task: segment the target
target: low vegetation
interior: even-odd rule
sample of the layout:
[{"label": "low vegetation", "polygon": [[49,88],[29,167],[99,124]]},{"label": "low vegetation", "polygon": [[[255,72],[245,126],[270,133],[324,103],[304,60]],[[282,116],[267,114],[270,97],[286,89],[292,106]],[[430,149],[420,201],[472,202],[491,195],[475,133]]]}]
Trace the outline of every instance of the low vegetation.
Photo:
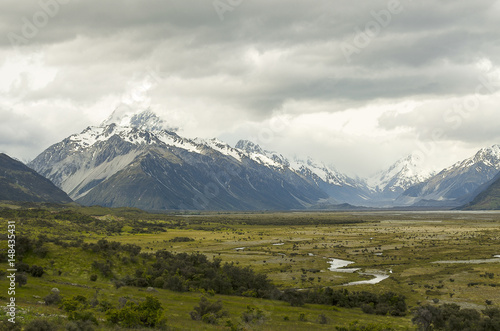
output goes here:
[{"label": "low vegetation", "polygon": [[[16,220],[16,253],[17,267],[16,282],[17,322],[15,326],[8,324],[7,315],[0,316],[0,326],[29,330],[98,330],[134,328],[175,330],[212,329],[243,330],[263,329],[270,330],[403,330],[408,329],[437,330],[495,330],[499,328],[498,291],[500,284],[500,264],[494,259],[500,238],[499,217],[495,214],[477,214],[331,213],[217,214],[194,215],[150,214],[131,209],[84,208],[72,206],[32,205],[0,209],[1,220]],[[348,266],[360,270],[348,272],[330,271],[328,261],[333,257],[355,262]],[[385,273],[390,277],[378,284],[345,285],[373,278],[374,273]],[[5,277],[6,264],[2,263],[0,285],[8,285]],[[449,263],[473,259],[493,261],[473,263]],[[7,259],[6,249],[2,246],[2,262]],[[5,292],[0,298],[5,304],[9,299]]]}]

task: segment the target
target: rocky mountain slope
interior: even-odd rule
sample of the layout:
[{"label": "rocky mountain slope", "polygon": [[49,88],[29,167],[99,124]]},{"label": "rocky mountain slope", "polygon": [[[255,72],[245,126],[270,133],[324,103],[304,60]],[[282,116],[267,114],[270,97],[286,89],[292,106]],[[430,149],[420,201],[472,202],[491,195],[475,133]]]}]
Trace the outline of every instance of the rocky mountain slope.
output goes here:
[{"label": "rocky mountain slope", "polygon": [[176,133],[159,128],[160,119],[155,120],[151,114],[141,114],[147,121],[130,121],[123,126],[113,123],[85,129],[82,133],[73,135],[50,147],[31,162],[30,166],[51,180],[77,201],[85,205],[128,206],[151,210],[176,209],[201,209],[206,210],[227,209],[231,210],[280,209],[286,210],[306,208],[320,199],[327,198],[327,194],[303,176],[277,161],[260,154],[237,149],[217,140],[192,140],[180,137]]},{"label": "rocky mountain slope", "polygon": [[370,198],[373,204],[383,206],[393,206],[394,199],[398,198],[404,191],[413,186],[423,182],[431,177],[436,173],[431,170],[422,168],[419,156],[415,154],[412,154],[399,160],[387,169],[376,174],[365,181],[371,192]]},{"label": "rocky mountain slope", "polygon": [[401,196],[396,199],[397,204],[405,205],[428,206],[444,206],[453,207],[460,206],[471,201],[479,192],[476,192],[481,186],[494,178],[500,172],[500,145],[495,145],[488,148],[484,148],[479,151],[473,156],[457,163],[443,170],[429,179],[406,190]]},{"label": "rocky mountain slope", "polygon": [[482,191],[464,208],[470,210],[500,210],[500,173],[487,185],[486,189]]}]

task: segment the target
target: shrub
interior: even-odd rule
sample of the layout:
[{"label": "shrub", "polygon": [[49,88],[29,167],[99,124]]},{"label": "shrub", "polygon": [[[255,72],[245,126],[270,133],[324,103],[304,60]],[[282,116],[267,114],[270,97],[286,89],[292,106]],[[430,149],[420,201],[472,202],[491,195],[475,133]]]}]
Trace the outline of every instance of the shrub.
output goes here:
[{"label": "shrub", "polygon": [[107,262],[101,262],[95,261],[92,263],[92,267],[100,271],[104,277],[111,277],[113,276],[112,269],[112,262],[109,260],[105,261]]},{"label": "shrub", "polygon": [[4,315],[5,316],[0,316],[0,330],[18,331],[22,331],[24,326],[20,320],[16,320],[16,322],[15,324],[10,322],[9,320],[10,316]]},{"label": "shrub", "polygon": [[27,284],[28,277],[27,276],[25,273],[19,273],[15,275],[15,282],[21,287],[26,284]]},{"label": "shrub", "polygon": [[251,324],[262,324],[264,323],[266,318],[263,311],[260,309],[255,307],[249,306],[247,306],[247,310],[246,311],[242,313],[241,318],[244,323]]},{"label": "shrub", "polygon": [[190,315],[193,320],[201,320],[207,323],[212,324],[216,324],[217,320],[228,315],[227,311],[224,311],[222,303],[220,300],[213,302],[209,301],[204,295],[200,300],[198,306],[195,306],[193,311],[190,312]]},{"label": "shrub", "polygon": [[329,323],[329,319],[323,314],[319,314],[317,320],[318,323],[321,324],[327,324]]},{"label": "shrub", "polygon": [[56,305],[60,303],[62,299],[58,292],[54,292],[44,297],[45,304],[48,305]]},{"label": "shrub", "polygon": [[93,331],[95,330],[94,325],[95,324],[90,321],[70,321],[70,322],[66,324],[66,330],[69,331]]},{"label": "shrub", "polygon": [[26,331],[53,331],[57,329],[57,326],[52,322],[46,319],[38,318],[36,318],[27,324],[24,329]]},{"label": "shrub", "polygon": [[304,305],[305,301],[304,295],[298,291],[294,289],[286,289],[283,294],[283,295],[282,299],[287,302],[292,306],[298,307]]},{"label": "shrub", "polygon": [[16,268],[18,272],[26,272],[26,273],[30,271],[30,267],[27,263],[21,262],[20,262],[16,264]]},{"label": "shrub", "polygon": [[187,237],[176,237],[174,238],[169,240],[169,242],[190,242],[195,241],[194,239]]},{"label": "shrub", "polygon": [[30,271],[31,276],[36,277],[43,277],[41,276],[45,273],[44,268],[39,266],[34,265],[30,267],[29,273]]},{"label": "shrub", "polygon": [[202,316],[201,320],[205,323],[214,325],[218,323],[219,316],[212,312],[211,312]]},{"label": "shrub", "polygon": [[163,309],[158,299],[150,296],[148,296],[144,302],[137,304],[131,301],[126,302],[122,309],[111,309],[106,312],[109,322],[113,324],[118,324],[124,327],[130,327],[130,328],[138,326],[151,327],[153,328],[157,326],[162,322],[161,317],[161,312]]},{"label": "shrub", "polygon": [[91,323],[97,325],[98,325],[98,323],[97,319],[94,314],[91,310],[85,309],[87,310],[80,310],[72,311],[68,316],[68,320],[73,321],[79,321]]},{"label": "shrub", "polygon": [[390,308],[387,304],[383,303],[384,304],[378,304],[375,309],[375,314],[384,316],[388,314],[390,310]]},{"label": "shrub", "polygon": [[361,307],[362,311],[367,314],[375,314],[375,309],[373,303],[369,304],[363,304]]},{"label": "shrub", "polygon": [[47,247],[43,246],[37,246],[33,251],[37,256],[41,258],[45,258],[47,255],[49,251]]},{"label": "shrub", "polygon": [[482,318],[480,314],[476,310],[470,309],[461,309],[457,304],[446,304],[436,307],[429,305],[422,307],[420,307],[414,312],[413,323],[418,325],[420,330],[431,330],[435,329],[440,330],[495,330],[493,326],[495,325],[495,318]]}]

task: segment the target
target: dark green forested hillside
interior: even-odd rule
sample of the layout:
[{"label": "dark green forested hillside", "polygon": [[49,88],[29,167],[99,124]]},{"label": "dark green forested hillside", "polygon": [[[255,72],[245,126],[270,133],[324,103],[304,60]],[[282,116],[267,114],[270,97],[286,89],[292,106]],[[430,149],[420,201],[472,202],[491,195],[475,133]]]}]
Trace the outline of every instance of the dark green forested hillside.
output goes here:
[{"label": "dark green forested hillside", "polygon": [[0,200],[38,202],[48,202],[65,203],[73,201],[63,191],[58,188],[51,182],[26,166],[22,163],[11,158],[7,154],[0,153]]},{"label": "dark green forested hillside", "polygon": [[500,173],[488,188],[477,196],[467,207],[467,209],[478,210],[500,210]]}]

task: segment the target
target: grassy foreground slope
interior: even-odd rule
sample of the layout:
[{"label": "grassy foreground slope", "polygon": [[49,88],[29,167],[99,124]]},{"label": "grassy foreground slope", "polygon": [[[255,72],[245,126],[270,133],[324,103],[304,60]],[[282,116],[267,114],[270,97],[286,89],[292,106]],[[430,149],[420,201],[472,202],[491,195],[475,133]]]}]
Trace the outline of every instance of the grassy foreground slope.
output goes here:
[{"label": "grassy foreground slope", "polygon": [[[428,305],[456,304],[466,309],[474,309],[485,319],[481,311],[498,305],[500,282],[500,263],[495,261],[472,264],[439,262],[444,261],[478,259],[491,260],[498,252],[500,236],[499,218],[496,214],[338,213],[296,213],[156,215],[133,209],[82,208],[71,206],[63,209],[46,206],[41,209],[1,209],[0,216],[5,229],[7,220],[15,220],[18,238],[22,238],[16,248],[23,261],[16,266],[27,274],[27,283],[16,289],[18,321],[27,326],[41,317],[63,330],[68,328],[125,329],[146,315],[157,324],[153,327],[175,330],[328,330],[336,329],[357,330],[370,325],[372,330],[413,329],[411,308]],[[355,307],[354,293],[369,293],[376,301],[391,292],[404,295],[409,308],[406,315],[397,317],[383,306],[376,303]],[[214,305],[220,300],[223,309],[201,320],[192,319],[191,315],[203,296]],[[329,271],[331,257],[356,262],[348,266],[361,269],[352,273]],[[390,277],[377,284],[343,286],[349,283],[374,278],[369,274],[384,274]],[[6,290],[1,290],[0,299],[4,307],[9,297]],[[8,281],[2,276],[0,283],[1,289],[8,289]],[[154,310],[154,298],[163,309]],[[12,327],[3,317],[3,327]],[[337,304],[321,302],[323,297]],[[331,296],[326,296],[325,288],[330,288]],[[5,262],[0,267],[2,271],[8,269]],[[237,280],[236,274],[244,275]]]}]

